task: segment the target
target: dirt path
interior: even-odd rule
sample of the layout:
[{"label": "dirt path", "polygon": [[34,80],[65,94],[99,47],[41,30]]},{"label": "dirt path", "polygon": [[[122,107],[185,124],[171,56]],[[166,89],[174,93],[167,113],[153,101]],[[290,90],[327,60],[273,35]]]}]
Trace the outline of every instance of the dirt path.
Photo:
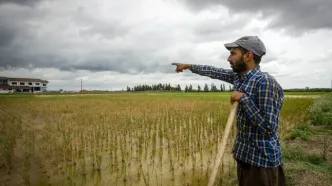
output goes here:
[{"label": "dirt path", "polygon": [[[285,167],[286,173],[288,177],[288,181],[290,186],[332,186],[332,127],[322,126],[309,126],[302,131],[300,129],[298,132],[298,137],[294,139],[283,141],[288,146],[284,149],[285,163]],[[310,132],[310,137],[306,141],[303,137],[306,130]]]}]

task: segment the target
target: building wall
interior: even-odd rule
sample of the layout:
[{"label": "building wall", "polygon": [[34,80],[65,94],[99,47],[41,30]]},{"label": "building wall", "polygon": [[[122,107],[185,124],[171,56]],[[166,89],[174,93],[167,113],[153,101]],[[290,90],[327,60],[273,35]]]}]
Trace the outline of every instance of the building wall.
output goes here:
[{"label": "building wall", "polygon": [[0,84],[3,84],[1,85],[6,84],[7,84],[8,80],[5,78],[0,78]]},{"label": "building wall", "polygon": [[41,87],[39,88],[43,91],[46,91],[47,89],[47,83],[40,82],[26,81],[16,81],[8,80],[8,85],[11,86],[19,86],[17,87],[21,86],[24,87],[22,86],[37,87]]},{"label": "building wall", "polygon": [[[37,82],[20,81],[14,81],[8,80],[8,85],[22,86],[39,87],[47,87],[47,83]],[[17,84],[12,84],[15,83]]]}]

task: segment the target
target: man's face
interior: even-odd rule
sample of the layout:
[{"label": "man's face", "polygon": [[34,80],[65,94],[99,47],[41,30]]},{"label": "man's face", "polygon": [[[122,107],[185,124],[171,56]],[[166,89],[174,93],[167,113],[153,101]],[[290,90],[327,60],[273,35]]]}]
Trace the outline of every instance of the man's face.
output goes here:
[{"label": "man's face", "polygon": [[242,54],[241,50],[238,48],[232,48],[230,51],[230,56],[228,58],[229,63],[230,61],[231,68],[232,68],[234,72],[238,73],[242,73],[242,72],[246,71],[247,67]]}]

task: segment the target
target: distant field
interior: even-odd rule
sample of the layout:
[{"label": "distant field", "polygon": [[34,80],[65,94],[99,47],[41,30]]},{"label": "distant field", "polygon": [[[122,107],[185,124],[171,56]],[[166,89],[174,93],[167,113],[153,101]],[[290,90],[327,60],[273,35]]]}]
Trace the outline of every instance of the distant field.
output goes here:
[{"label": "distant field", "polygon": [[[90,92],[78,93],[80,92],[74,93],[59,93],[49,92],[32,94],[30,93],[24,93],[4,94],[0,94],[0,97],[8,97],[8,96],[12,97],[12,96],[16,97],[16,98],[21,96],[26,97],[42,96],[61,95],[63,96],[68,95],[73,96],[92,95],[96,96],[101,95],[117,95],[122,96],[126,95],[130,96],[135,95],[146,95],[168,97],[177,96],[181,96],[181,97],[185,96],[194,97],[192,96],[205,97],[213,97],[217,96],[226,97],[231,95],[231,92],[150,92],[146,91],[148,92]],[[287,92],[287,91],[283,93],[286,95],[323,95],[327,94],[332,93],[332,91],[330,92]]]},{"label": "distant field", "polygon": [[[97,185],[187,185],[206,185],[217,151],[217,146],[221,139],[231,106],[229,102],[230,92],[202,93],[150,93],[77,94],[69,95],[65,94],[53,95],[0,95],[0,134],[1,140],[0,181],[9,185],[46,185],[50,184],[55,185]],[[281,115],[280,137],[281,137],[291,128],[306,117],[307,109],[316,98],[310,96],[305,98],[286,98]],[[230,155],[232,140],[230,140],[220,174],[219,181],[224,185],[233,185],[235,177],[235,163]],[[285,93],[291,95],[302,95],[298,93]],[[308,95],[318,95],[322,93],[311,93]],[[234,129],[231,138],[234,139]]]},{"label": "distant field", "polygon": [[323,95],[327,94],[332,93],[332,91],[330,92],[284,92],[285,95]]}]

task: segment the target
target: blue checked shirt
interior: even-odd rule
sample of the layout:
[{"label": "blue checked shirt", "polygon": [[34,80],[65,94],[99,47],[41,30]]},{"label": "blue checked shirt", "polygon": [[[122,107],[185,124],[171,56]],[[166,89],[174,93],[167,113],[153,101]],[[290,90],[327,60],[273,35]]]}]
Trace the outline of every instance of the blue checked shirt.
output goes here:
[{"label": "blue checked shirt", "polygon": [[281,165],[282,157],[280,143],[278,139],[279,115],[284,99],[283,90],[276,80],[269,74],[261,71],[259,66],[244,75],[239,75],[230,69],[217,68],[212,66],[204,65],[197,65],[191,64],[190,70],[194,73],[214,79],[218,79],[234,85],[234,89],[238,91],[243,91],[246,93],[240,98],[239,107],[237,114],[237,133],[234,145],[233,152],[234,158],[254,166],[263,167],[275,167]]}]

